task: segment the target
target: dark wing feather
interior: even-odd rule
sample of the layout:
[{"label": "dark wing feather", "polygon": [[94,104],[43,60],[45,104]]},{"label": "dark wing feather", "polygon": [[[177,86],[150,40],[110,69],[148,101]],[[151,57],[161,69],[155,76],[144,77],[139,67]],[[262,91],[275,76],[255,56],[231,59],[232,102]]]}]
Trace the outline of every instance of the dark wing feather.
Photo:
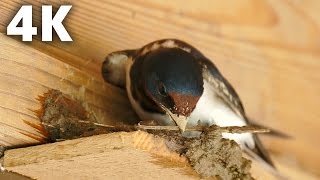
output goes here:
[{"label": "dark wing feather", "polygon": [[105,60],[102,64],[101,69],[102,76],[106,82],[110,83],[121,88],[125,89],[125,83],[126,79],[125,70],[125,63],[120,63],[124,61],[124,58],[120,58],[122,57],[126,57],[125,61],[126,60],[127,60],[135,54],[136,50],[123,50],[121,51],[117,51],[110,53],[106,56]]},{"label": "dark wing feather", "polygon": [[255,142],[255,146],[252,150],[258,155],[265,161],[273,167],[274,167],[274,164],[271,159],[269,154],[262,144],[260,140],[256,134],[253,134],[253,137]]}]

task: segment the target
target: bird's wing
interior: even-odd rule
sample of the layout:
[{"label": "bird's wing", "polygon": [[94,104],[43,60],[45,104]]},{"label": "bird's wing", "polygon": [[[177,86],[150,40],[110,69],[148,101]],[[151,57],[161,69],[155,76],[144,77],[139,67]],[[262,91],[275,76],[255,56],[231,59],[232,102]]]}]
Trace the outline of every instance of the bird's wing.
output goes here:
[{"label": "bird's wing", "polygon": [[116,51],[109,54],[107,56],[101,67],[101,69],[102,75],[106,82],[108,82],[112,84],[121,88],[125,88],[125,80],[126,82],[125,69],[126,61],[135,54],[136,50],[125,50],[121,51]]},{"label": "bird's wing", "polygon": [[206,59],[202,59],[201,61],[203,69],[203,75],[206,80],[214,86],[215,92],[237,115],[241,117],[246,121],[248,120],[245,116],[245,112],[241,101],[238,95],[230,83],[224,78],[216,67],[210,60]]},{"label": "bird's wing", "polygon": [[295,137],[289,134],[279,130],[262,125],[255,121],[250,118],[248,118],[248,120],[250,123],[250,125],[252,125],[256,127],[265,128],[263,129],[267,129],[271,132],[264,134],[267,135],[272,136],[277,138],[286,139],[294,139]]},{"label": "bird's wing", "polygon": [[[249,124],[248,119],[245,114],[245,112],[241,101],[238,95],[235,91],[233,87],[231,85],[221,74],[212,62],[207,59],[201,61],[203,68],[203,70],[204,78],[214,86],[215,92],[232,110]],[[259,156],[259,157],[263,159],[265,163],[269,165],[270,167],[274,167],[274,165],[269,155],[261,143],[258,137],[254,134],[253,133],[253,137],[255,142],[255,147],[250,150]]]}]

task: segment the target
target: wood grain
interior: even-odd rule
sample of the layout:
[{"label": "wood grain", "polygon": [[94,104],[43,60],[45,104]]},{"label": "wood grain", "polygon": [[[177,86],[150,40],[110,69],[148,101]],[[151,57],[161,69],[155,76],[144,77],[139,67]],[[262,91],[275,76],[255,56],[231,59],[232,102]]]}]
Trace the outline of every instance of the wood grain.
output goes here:
[{"label": "wood grain", "polygon": [[0,33],[0,102],[1,102],[0,109],[0,145],[9,146],[16,146],[43,142],[45,137],[42,132],[29,125],[30,123],[41,127],[39,120],[32,111],[40,108],[40,103],[35,99],[44,93],[49,89],[58,89],[65,93],[69,94],[82,99],[88,103],[88,107],[95,113],[101,123],[106,123],[113,124],[118,121],[126,122],[137,119],[123,91],[107,84],[100,80],[94,78],[94,77],[45,54],[26,45],[18,42]]},{"label": "wood grain", "polygon": [[147,133],[143,131],[137,131],[133,132],[121,132],[98,135],[88,138],[81,138],[72,140],[68,140],[56,143],[53,143],[42,145],[25,148],[15,149],[9,150],[5,152],[4,165],[6,167],[20,166],[26,164],[30,164],[49,161],[49,160],[53,160],[66,159],[78,156],[83,156],[91,154],[97,154],[113,150],[127,148],[127,147],[134,148],[146,151],[179,162],[183,163],[187,163],[187,159],[184,157],[178,155],[180,154],[175,153],[168,149],[164,139]]},{"label": "wood grain", "polygon": [[[105,179],[106,177],[114,179],[132,178],[137,179],[200,179],[188,164],[186,159],[182,156],[169,150],[166,145],[164,139],[155,136],[141,131],[127,133],[123,132],[95,136],[50,144],[11,150],[7,151],[4,158],[4,165],[7,170],[28,176],[37,179],[56,179],[60,178],[67,179]],[[300,170],[296,166],[283,163],[281,160],[277,159],[276,164],[280,172],[293,179],[315,180],[316,177]],[[276,178],[270,174],[262,167],[254,161],[252,171],[253,178],[273,180]]]},{"label": "wood grain", "polygon": [[[206,54],[219,68],[235,87],[242,99],[249,116],[261,123],[286,132],[294,136],[294,140],[288,141],[272,139],[264,139],[269,149],[284,156],[319,175],[320,157],[318,151],[320,144],[317,144],[319,135],[320,99],[320,75],[318,71],[320,64],[319,60],[320,56],[320,1],[316,0],[303,1],[285,0],[237,0],[215,1],[205,0],[201,1],[191,0],[187,2],[180,0],[173,1],[149,0],[130,0],[126,1],[108,0],[94,0],[90,1],[78,0],[49,1],[14,0],[12,1],[0,1],[0,31],[5,32],[8,23],[22,4],[34,4],[34,25],[40,25],[40,4],[53,4],[55,8],[60,4],[72,4],[73,8],[64,23],[74,40],[74,43],[61,43],[57,38],[51,43],[46,44],[37,42],[29,43],[34,47],[86,72],[100,78],[100,65],[107,53],[115,50],[136,48],[156,39],[167,38],[176,38],[184,40],[193,45]],[[64,58],[66,54],[69,58]]]},{"label": "wood grain", "polygon": [[4,161],[4,165],[7,170],[19,173],[35,179],[56,179],[60,178],[67,179],[104,179],[108,177],[110,179],[141,179],[169,179],[173,178],[180,179],[194,179],[199,176],[186,164],[186,159],[182,157],[178,154],[170,151],[165,144],[163,139],[159,138],[141,131],[126,133],[122,132],[95,136],[56,143],[18,149],[6,151]]}]

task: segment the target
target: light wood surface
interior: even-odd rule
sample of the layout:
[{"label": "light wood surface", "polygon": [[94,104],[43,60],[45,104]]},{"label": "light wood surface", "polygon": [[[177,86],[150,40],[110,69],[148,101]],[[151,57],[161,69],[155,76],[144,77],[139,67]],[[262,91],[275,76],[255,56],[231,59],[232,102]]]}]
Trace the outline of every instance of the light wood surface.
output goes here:
[{"label": "light wood surface", "polygon": [[117,133],[102,135],[50,144],[43,145],[26,148],[11,150],[7,151],[4,158],[4,166],[7,170],[19,173],[35,179],[107,179],[170,179],[174,177],[176,179],[194,179],[198,177],[191,167],[186,165],[186,159],[177,154],[170,151],[166,146],[163,139],[157,138],[152,135],[140,131],[129,133]]},{"label": "light wood surface", "polygon": [[[131,108],[124,91],[109,85],[98,79],[62,62],[28,46],[12,39],[0,33],[0,102],[0,145],[9,146],[16,146],[43,142],[44,138],[39,120],[32,111],[40,108],[40,104],[36,99],[49,89],[57,89],[81,99],[87,102],[88,106],[97,116],[99,121],[110,124],[114,124],[114,122],[121,121],[127,122],[136,119],[135,115]],[[29,125],[30,123],[40,127],[39,130]]]},{"label": "light wood surface", "polygon": [[[235,0],[217,1],[205,0],[200,2],[195,0],[186,1],[136,0],[121,1],[115,0],[94,0],[88,1],[80,0],[48,1],[15,0],[0,2],[0,31],[5,33],[7,24],[22,4],[34,4],[34,25],[38,27],[40,20],[40,5],[48,3],[56,7],[60,4],[72,4],[73,8],[64,23],[74,40],[74,43],[61,43],[57,38],[51,43],[27,43],[46,53],[86,72],[100,78],[100,65],[107,53],[115,50],[137,48],[151,41],[162,38],[176,38],[184,40],[195,46],[215,62],[222,72],[233,84],[243,101],[249,116],[261,123],[286,132],[294,136],[294,140],[287,141],[268,138],[264,138],[267,148],[306,169],[320,175],[320,160],[318,139],[320,126],[319,120],[320,116],[320,75],[317,71],[320,67],[320,1],[316,0],[301,1],[291,0]],[[16,117],[7,113],[8,118]],[[5,53],[0,49],[1,54]]]},{"label": "light wood surface", "polygon": [[[186,159],[168,149],[163,139],[141,131],[127,133],[123,132],[95,136],[50,144],[11,150],[7,151],[4,158],[4,166],[7,170],[31,177],[39,180],[44,179],[105,179],[106,177],[113,179],[121,179],[125,178],[136,179],[200,179],[188,164]],[[285,164],[282,161],[276,160],[276,164],[280,172],[281,172],[291,179],[316,180],[316,177],[300,170],[295,166]],[[276,178],[270,174],[262,167],[255,162],[251,171],[254,178],[272,180]]]}]

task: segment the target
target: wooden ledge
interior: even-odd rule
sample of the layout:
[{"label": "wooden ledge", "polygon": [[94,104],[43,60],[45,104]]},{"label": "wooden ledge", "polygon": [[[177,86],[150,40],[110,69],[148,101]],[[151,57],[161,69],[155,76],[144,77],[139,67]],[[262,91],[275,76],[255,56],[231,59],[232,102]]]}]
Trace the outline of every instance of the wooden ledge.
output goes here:
[{"label": "wooden ledge", "polygon": [[107,134],[72,140],[18,149],[9,150],[5,154],[4,161],[4,165],[7,170],[37,179],[95,179],[114,178],[121,179],[129,177],[133,179],[166,179],[174,177],[180,179],[194,179],[198,177],[191,167],[186,163],[186,159],[169,150],[164,143],[164,140],[144,132],[138,131],[134,132],[123,132]]},{"label": "wooden ledge", "polygon": [[[188,164],[186,159],[178,154],[169,150],[165,144],[164,139],[155,136],[141,131],[133,132],[120,132],[100,135],[48,144],[9,150],[5,152],[4,161],[4,167],[9,171],[21,174],[36,179],[57,179],[61,178],[66,179],[103,179],[107,178],[122,179],[130,177],[130,179],[167,179],[171,178],[180,179],[199,179],[199,177]],[[275,157],[275,163],[279,171],[290,178],[297,179],[316,179],[316,177],[303,171],[296,166],[287,164]],[[260,179],[277,179],[266,171],[257,162],[253,162],[251,170],[253,177]]]}]

